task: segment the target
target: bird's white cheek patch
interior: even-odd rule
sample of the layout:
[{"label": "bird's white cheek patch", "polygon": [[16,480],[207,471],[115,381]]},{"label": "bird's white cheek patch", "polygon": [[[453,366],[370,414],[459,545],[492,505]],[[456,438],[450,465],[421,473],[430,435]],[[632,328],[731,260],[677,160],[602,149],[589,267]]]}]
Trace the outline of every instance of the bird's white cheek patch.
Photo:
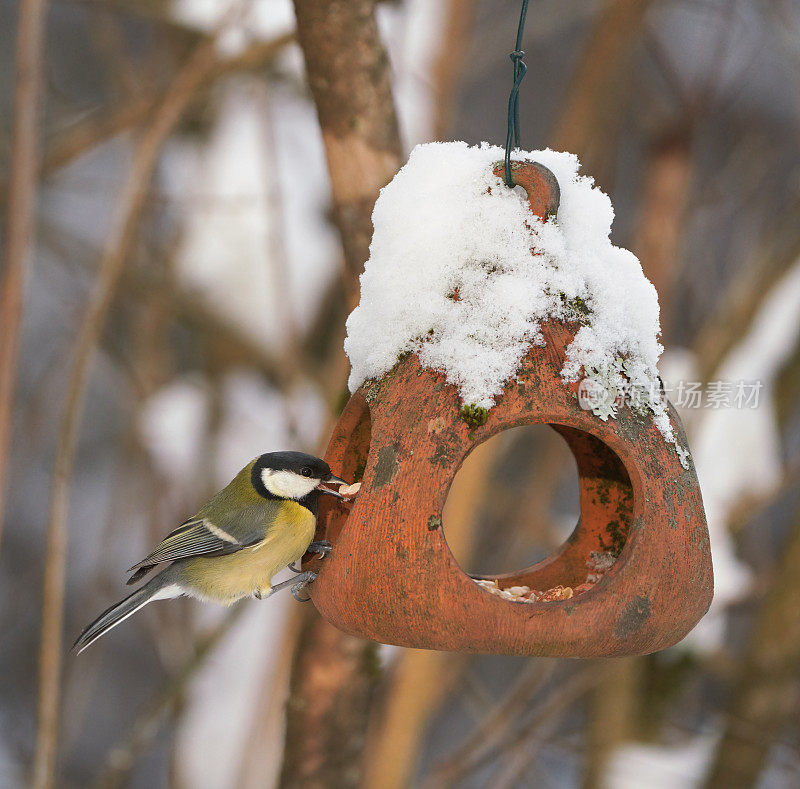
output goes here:
[{"label": "bird's white cheek patch", "polygon": [[300,499],[312,491],[319,484],[319,480],[307,478],[289,471],[275,471],[271,469],[263,469],[261,475],[264,486],[272,494],[285,498]]}]

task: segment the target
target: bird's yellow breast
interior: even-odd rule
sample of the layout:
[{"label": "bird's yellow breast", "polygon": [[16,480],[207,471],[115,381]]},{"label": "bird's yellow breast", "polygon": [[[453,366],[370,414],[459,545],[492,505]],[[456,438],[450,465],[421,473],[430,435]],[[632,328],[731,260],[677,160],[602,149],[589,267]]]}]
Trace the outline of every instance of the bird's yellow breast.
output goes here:
[{"label": "bird's yellow breast", "polygon": [[307,508],[293,501],[282,502],[273,522],[265,524],[265,538],[255,545],[224,556],[195,557],[186,561],[182,575],[198,597],[227,604],[252,594],[257,589],[264,595],[269,593],[272,577],[289,564],[302,557],[313,538],[317,519]]}]

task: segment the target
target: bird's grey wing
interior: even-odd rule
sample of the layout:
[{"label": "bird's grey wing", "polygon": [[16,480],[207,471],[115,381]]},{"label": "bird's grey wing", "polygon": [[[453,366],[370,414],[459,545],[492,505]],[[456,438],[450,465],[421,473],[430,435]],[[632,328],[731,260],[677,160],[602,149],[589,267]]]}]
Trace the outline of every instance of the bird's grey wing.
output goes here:
[{"label": "bird's grey wing", "polygon": [[256,544],[264,538],[266,525],[269,519],[269,513],[262,507],[247,507],[220,514],[215,523],[209,517],[196,517],[188,520],[168,535],[149,555],[128,570],[135,573],[126,583],[131,584],[136,582],[158,564],[196,556],[218,556],[233,553]]},{"label": "bird's grey wing", "polygon": [[240,550],[242,546],[238,540],[217,527],[205,518],[186,522],[172,532],[144,559],[132,567],[131,572],[146,564],[151,565],[186,557],[199,555],[229,553]]}]

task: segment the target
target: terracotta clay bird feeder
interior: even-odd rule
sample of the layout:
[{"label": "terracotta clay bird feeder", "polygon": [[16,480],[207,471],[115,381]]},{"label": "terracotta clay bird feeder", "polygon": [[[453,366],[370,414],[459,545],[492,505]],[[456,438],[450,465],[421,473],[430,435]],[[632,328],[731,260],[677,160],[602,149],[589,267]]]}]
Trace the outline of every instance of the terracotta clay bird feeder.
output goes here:
[{"label": "terracotta clay bird feeder", "polygon": [[[335,429],[325,459],[345,479],[362,479],[361,491],[352,503],[326,502],[320,513],[317,539],[329,539],[334,548],[325,560],[311,559],[305,564],[320,573],[309,593],[322,616],[344,632],[381,642],[409,647],[472,652],[585,658],[645,654],[673,645],[685,636],[708,609],[713,589],[708,533],[697,477],[691,459],[684,470],[674,447],[665,441],[650,417],[620,406],[617,418],[604,422],[578,405],[577,384],[566,385],[561,377],[566,351],[579,326],[553,320],[542,327],[545,344],[530,347],[516,380],[510,381],[481,426],[465,423],[456,387],[447,384],[443,374],[420,366],[416,355],[407,356],[377,381],[368,381],[352,396]],[[449,549],[443,529],[442,512],[452,480],[467,455],[477,445],[503,430],[529,424],[548,424],[564,438],[574,455],[580,483],[580,517],[574,532],[553,556],[517,572],[493,577],[501,588],[524,585],[541,591],[559,585],[578,587],[585,581],[593,552],[612,553],[617,560],[595,585],[570,599],[522,603],[492,594],[461,569]],[[526,190],[532,212],[542,218],[558,210],[558,185],[551,172],[539,164],[515,162],[512,170],[514,181]],[[672,406],[668,411],[678,443],[687,450],[685,433]]]}]

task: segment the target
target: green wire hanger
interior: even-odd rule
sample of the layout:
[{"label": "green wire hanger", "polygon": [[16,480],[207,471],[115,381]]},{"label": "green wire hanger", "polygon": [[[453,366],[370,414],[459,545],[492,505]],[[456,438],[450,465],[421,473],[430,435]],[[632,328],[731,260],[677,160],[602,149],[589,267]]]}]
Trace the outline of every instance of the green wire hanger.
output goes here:
[{"label": "green wire hanger", "polygon": [[509,99],[507,133],[505,151],[505,183],[510,188],[514,186],[511,175],[511,158],[512,140],[515,148],[519,149],[521,145],[519,113],[519,90],[521,82],[527,71],[527,67],[523,60],[525,53],[521,48],[528,4],[528,0],[522,0],[521,10],[515,49],[509,56],[514,65],[514,80]]}]

